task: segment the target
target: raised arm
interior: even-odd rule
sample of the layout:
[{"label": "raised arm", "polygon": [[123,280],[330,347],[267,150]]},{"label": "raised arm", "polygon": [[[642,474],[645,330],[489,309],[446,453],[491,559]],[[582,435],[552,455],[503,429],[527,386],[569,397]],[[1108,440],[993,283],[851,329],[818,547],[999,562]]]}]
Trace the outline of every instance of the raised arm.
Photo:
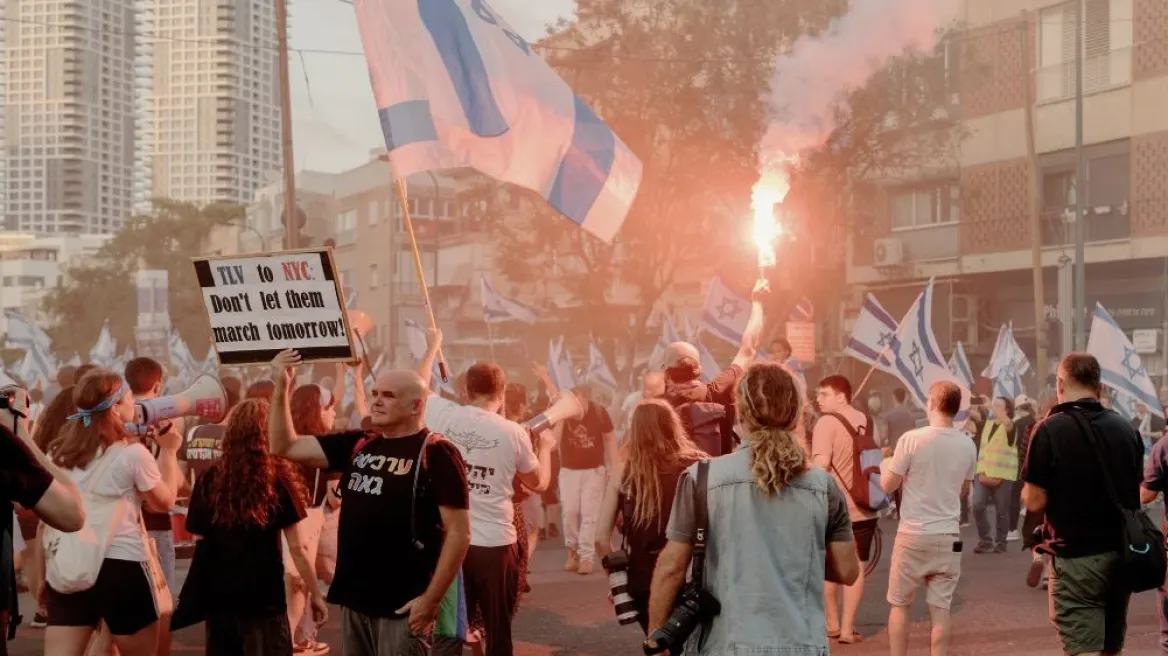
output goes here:
[{"label": "raised arm", "polygon": [[417,373],[422,380],[425,389],[430,389],[432,378],[434,363],[441,348],[443,337],[441,330],[432,328],[426,330],[427,348],[426,352],[417,365]]},{"label": "raised arm", "polygon": [[319,442],[314,436],[298,436],[295,431],[290,408],[291,388],[295,379],[295,368],[300,362],[300,355],[294,350],[289,349],[278,354],[272,363],[272,370],[275,386],[269,415],[268,434],[271,454],[286,458],[296,463],[322,469],[327,468],[329,463]]},{"label": "raised arm", "polygon": [[752,362],[757,355],[764,323],[764,314],[762,304],[762,296],[769,291],[769,282],[764,278],[760,278],[756,283],[752,293],[752,301],[751,314],[743,334],[739,350],[732,363],[744,368]]}]

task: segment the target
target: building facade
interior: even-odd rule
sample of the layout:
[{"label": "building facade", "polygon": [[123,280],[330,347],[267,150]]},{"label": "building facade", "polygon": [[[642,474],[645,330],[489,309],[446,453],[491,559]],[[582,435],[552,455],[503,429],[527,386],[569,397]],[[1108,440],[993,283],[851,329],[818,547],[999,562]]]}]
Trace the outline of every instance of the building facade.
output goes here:
[{"label": "building facade", "polygon": [[[988,360],[999,325],[1012,322],[1019,342],[1034,362],[1038,336],[1047,342],[1052,361],[1074,347],[1072,297],[1068,291],[1074,262],[1077,195],[1084,194],[1087,313],[1101,302],[1128,333],[1155,331],[1156,339],[1143,347],[1143,359],[1154,379],[1165,374],[1165,295],[1168,291],[1168,117],[1168,6],[1160,0],[1088,0],[1083,17],[1083,135],[1086,181],[1076,185],[1076,2],[1053,3],[1048,0],[969,0],[961,17],[968,29],[955,37],[962,58],[957,95],[961,123],[966,132],[954,159],[904,180],[880,182],[874,211],[860,218],[865,226],[850,238],[847,277],[857,302],[869,290],[896,316],[905,311],[930,276],[937,281],[933,324],[943,350],[963,341],[976,373]],[[1039,239],[1044,300],[1043,321],[1037,322],[1032,244]],[[1035,231],[1029,203],[1037,196],[1039,220]],[[1033,133],[1027,130],[1027,103],[1033,118]],[[1026,143],[1032,138],[1036,155],[1031,159]],[[844,313],[854,315],[858,302]]]},{"label": "building facade", "polygon": [[130,214],[134,147],[134,116],[135,0],[8,0],[3,6],[5,29],[3,72],[5,82],[3,158],[6,171],[6,228],[43,234],[92,234],[116,231]]},{"label": "building facade", "polygon": [[141,109],[140,113],[136,202],[144,207],[150,197],[162,197],[201,204],[217,202],[249,204],[255,191],[265,184],[268,173],[281,168],[281,119],[274,3],[264,0],[140,0],[139,21],[156,35],[145,48],[150,51],[139,59]]},{"label": "building facade", "polygon": [[[64,281],[69,264],[79,258],[91,257],[111,238],[107,235],[64,235],[49,237],[41,237],[28,233],[8,233],[0,244],[0,309],[18,311],[26,320],[43,325],[48,321],[42,310],[44,295]],[[4,316],[0,312],[0,333],[5,332],[7,328]]]}]

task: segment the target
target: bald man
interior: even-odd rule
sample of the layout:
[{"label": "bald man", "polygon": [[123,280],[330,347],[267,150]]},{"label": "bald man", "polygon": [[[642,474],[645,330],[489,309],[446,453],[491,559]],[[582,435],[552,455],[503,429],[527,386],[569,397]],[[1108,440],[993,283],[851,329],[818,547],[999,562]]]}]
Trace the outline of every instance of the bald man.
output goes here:
[{"label": "bald man", "polygon": [[[342,474],[336,570],[328,601],[342,608],[342,648],[345,656],[397,656],[404,653],[425,653],[443,597],[455,579],[470,544],[469,497],[466,467],[455,445],[424,428],[426,389],[420,377],[412,371],[394,370],[379,375],[372,388],[371,432],[356,431],[320,436],[298,436],[293,429],[289,401],[300,356],[294,351],[283,351],[272,363],[275,386],[269,423],[270,450],[297,463]],[[434,644],[436,654],[442,644]]]}]

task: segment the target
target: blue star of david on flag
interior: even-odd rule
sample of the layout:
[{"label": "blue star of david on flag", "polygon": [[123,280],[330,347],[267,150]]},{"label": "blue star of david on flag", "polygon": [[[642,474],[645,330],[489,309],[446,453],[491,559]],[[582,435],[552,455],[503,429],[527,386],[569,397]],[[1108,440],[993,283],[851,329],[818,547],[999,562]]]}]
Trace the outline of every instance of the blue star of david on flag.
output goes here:
[{"label": "blue star of david on flag", "polygon": [[1142,364],[1141,359],[1134,348],[1129,348],[1125,347],[1125,353],[1122,362],[1130,378],[1134,380],[1142,377],[1147,378],[1146,368]]},{"label": "blue star of david on flag", "polygon": [[1150,412],[1164,418],[1164,410],[1159,401],[1156,389],[1149,377],[1135,348],[1127,334],[1101,304],[1097,304],[1090,331],[1087,351],[1097,359],[1100,365],[1104,385],[1147,406]]}]

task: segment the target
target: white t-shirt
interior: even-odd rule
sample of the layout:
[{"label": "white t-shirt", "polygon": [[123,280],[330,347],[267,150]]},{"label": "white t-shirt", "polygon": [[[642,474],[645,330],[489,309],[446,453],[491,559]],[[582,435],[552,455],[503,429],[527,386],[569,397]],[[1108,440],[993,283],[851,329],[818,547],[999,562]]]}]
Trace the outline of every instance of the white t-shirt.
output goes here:
[{"label": "white t-shirt", "polygon": [[[128,500],[120,523],[115,529],[111,544],[106,555],[107,559],[140,562],[147,560],[141,525],[142,493],[151,491],[162,479],[156,460],[142,444],[136,443],[124,446],[111,456],[113,460],[92,489],[93,494],[114,497],[121,496]],[[71,479],[80,487],[85,487],[90,473],[98,466],[104,449],[83,469],[75,468],[69,471]]]},{"label": "white t-shirt", "polygon": [[425,421],[428,428],[444,436],[457,446],[466,462],[470,494],[471,545],[485,547],[513,545],[519,537],[514,526],[513,479],[516,473],[530,473],[539,466],[526,427],[473,406],[464,406],[431,394],[426,404]]},{"label": "white t-shirt", "polygon": [[963,484],[974,478],[977,461],[976,448],[971,438],[962,429],[927,426],[904,433],[898,441],[889,467],[892,473],[904,476],[898,532],[908,535],[938,535],[959,533],[960,497]]}]

